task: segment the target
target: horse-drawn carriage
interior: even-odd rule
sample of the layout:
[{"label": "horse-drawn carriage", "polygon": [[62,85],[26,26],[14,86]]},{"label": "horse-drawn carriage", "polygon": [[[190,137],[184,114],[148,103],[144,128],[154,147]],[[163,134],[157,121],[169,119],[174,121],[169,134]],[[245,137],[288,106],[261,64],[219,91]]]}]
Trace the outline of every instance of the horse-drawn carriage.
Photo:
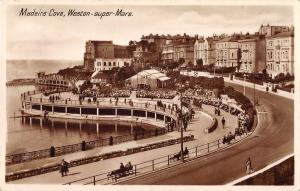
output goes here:
[{"label": "horse-drawn carriage", "polygon": [[132,164],[130,162],[128,163],[124,166],[121,164],[120,168],[112,171],[107,174],[107,177],[108,179],[113,178],[111,179],[116,180],[123,177],[133,174],[134,172]]}]

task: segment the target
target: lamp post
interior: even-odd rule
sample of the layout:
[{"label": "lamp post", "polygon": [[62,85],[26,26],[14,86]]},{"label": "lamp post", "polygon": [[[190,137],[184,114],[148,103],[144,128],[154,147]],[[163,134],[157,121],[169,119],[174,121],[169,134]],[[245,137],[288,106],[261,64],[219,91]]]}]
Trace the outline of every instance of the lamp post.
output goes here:
[{"label": "lamp post", "polygon": [[224,66],[224,62],[223,58],[224,60],[223,55],[223,50],[221,50],[221,55],[222,69],[222,78],[223,76],[223,72]]},{"label": "lamp post", "polygon": [[183,149],[183,119],[182,104],[182,93],[181,91],[180,106],[181,104],[180,117],[180,123],[181,137],[181,152],[180,150],[181,156],[181,161],[184,162]]},{"label": "lamp post", "polygon": [[244,81],[244,85],[243,83],[244,87],[243,85],[244,89],[244,97],[245,95],[245,82],[246,74],[243,75]]},{"label": "lamp post", "polygon": [[255,88],[255,79],[256,81],[255,76],[255,71],[253,74],[253,96],[254,102],[253,100],[254,106],[254,110],[256,105],[256,101]]}]

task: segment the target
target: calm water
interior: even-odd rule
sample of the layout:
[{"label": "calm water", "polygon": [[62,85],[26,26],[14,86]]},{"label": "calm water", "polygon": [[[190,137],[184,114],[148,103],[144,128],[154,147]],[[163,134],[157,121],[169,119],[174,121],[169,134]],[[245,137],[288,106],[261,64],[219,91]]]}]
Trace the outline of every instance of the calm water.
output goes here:
[{"label": "calm water", "polygon": [[[20,116],[21,103],[20,94],[26,91],[35,89],[35,86],[20,86],[18,87],[7,87],[7,99],[6,103],[7,121],[7,139],[6,145],[7,155],[29,151],[38,150],[48,148],[51,146],[59,146],[78,143],[82,141],[90,141],[98,139],[107,138],[110,136],[114,136],[127,135],[131,133],[131,127],[133,128],[133,132],[137,131],[154,129],[154,127],[143,124],[142,128],[139,124],[134,123],[132,124],[124,122],[94,122],[84,120],[58,119],[48,120],[47,122],[39,118],[27,118],[22,120],[22,118],[13,118],[14,114]],[[35,66],[30,69],[26,68],[22,68],[26,71],[21,71],[26,75],[22,76],[18,74],[14,74],[10,71],[6,71],[10,79],[28,77],[34,77],[36,71],[41,71],[45,66],[36,64]],[[14,66],[8,66],[7,69],[12,68]],[[15,67],[16,68],[20,67],[18,63]],[[98,123],[98,132],[97,129],[97,123]]]}]

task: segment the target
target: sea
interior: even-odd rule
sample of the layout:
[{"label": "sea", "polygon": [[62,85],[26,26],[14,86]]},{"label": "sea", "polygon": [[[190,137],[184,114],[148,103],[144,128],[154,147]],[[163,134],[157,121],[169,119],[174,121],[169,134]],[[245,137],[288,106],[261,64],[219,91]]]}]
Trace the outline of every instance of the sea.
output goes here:
[{"label": "sea", "polygon": [[[30,85],[28,86],[22,86],[6,87],[6,107],[7,125],[6,148],[6,155],[10,155],[14,154],[46,149],[52,146],[60,146],[80,143],[83,141],[90,141],[107,138],[111,136],[116,136],[129,135],[132,127],[136,131],[153,129],[154,127],[144,124],[134,124],[126,122],[106,121],[101,121],[99,122],[83,120],[61,119],[52,119],[45,121],[41,118],[22,118],[20,113],[21,105],[20,93],[35,89],[35,86]],[[15,79],[26,78],[35,78],[37,72],[46,72],[46,74],[58,72],[58,70],[82,64],[80,61],[59,61],[41,60],[37,61],[21,60],[16,61],[8,61],[6,69],[7,81]],[[99,127],[97,132],[97,122]]]}]

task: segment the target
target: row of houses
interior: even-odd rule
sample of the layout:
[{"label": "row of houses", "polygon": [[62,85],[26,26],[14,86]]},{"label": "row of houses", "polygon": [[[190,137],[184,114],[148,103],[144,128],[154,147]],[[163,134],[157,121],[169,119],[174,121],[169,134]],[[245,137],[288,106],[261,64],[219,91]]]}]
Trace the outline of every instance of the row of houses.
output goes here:
[{"label": "row of houses", "polygon": [[293,27],[262,25],[259,30],[259,31],[254,34],[234,34],[230,36],[215,36],[204,38],[205,37],[196,38],[194,48],[194,64],[195,66],[200,59],[204,66],[212,64],[216,67],[236,67],[241,72],[246,72],[250,73],[255,72],[260,72],[266,69],[267,73],[272,76],[276,76],[280,73],[288,74],[294,74],[294,32]]},{"label": "row of houses", "polygon": [[255,72],[261,72],[265,69],[269,75],[274,77],[280,73],[285,73],[294,74],[294,31],[293,27],[281,26],[261,25],[257,33],[251,34],[236,33],[231,35],[221,34],[223,35],[215,35],[204,38],[203,36],[190,36],[186,34],[180,35],[155,35],[151,34],[146,36],[142,36],[140,42],[131,41],[128,46],[115,45],[112,41],[87,41],[84,59],[85,68],[89,70],[96,71],[110,70],[114,67],[122,67],[133,63],[143,65],[150,63],[168,64],[176,62],[184,66],[201,64],[202,65],[212,65],[217,68],[226,67],[236,67],[238,71],[250,73]]}]

